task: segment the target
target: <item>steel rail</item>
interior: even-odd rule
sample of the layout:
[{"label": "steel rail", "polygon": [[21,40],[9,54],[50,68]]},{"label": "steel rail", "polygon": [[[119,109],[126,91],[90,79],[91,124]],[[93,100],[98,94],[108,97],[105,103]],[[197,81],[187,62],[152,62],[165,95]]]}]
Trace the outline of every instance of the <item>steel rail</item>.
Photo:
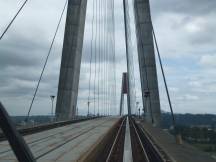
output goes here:
[{"label": "steel rail", "polygon": [[108,158],[107,156],[106,162],[110,162],[110,159],[112,155],[114,149],[117,143],[117,141],[120,137],[120,133],[123,129],[123,125],[125,122],[126,118],[124,118],[119,129],[114,141],[109,153]]},{"label": "steel rail", "polygon": [[153,152],[154,154],[159,156],[163,162],[166,162],[167,161],[158,149],[158,148],[153,142],[151,138],[150,140],[148,133],[141,127],[139,127],[142,132],[145,136],[145,137],[149,143],[149,146],[150,144],[152,148],[153,146],[153,150],[156,152]]},{"label": "steel rail", "polygon": [[[141,127],[136,124],[134,120],[133,118],[133,120],[134,126],[136,127],[138,131],[137,131],[142,138],[140,138],[147,153],[150,160],[154,162],[156,160],[158,162],[165,162],[170,161],[166,159],[165,156],[163,156],[161,152],[150,137],[148,133]],[[147,147],[148,149],[148,150],[146,149]],[[153,159],[153,160],[151,159],[152,157]]]},{"label": "steel rail", "polygon": [[142,149],[143,154],[145,159],[145,162],[150,162],[150,161],[147,154],[142,142],[139,134],[136,127],[135,128],[134,122],[130,119],[132,125],[135,131],[136,136],[138,139],[140,145]]}]

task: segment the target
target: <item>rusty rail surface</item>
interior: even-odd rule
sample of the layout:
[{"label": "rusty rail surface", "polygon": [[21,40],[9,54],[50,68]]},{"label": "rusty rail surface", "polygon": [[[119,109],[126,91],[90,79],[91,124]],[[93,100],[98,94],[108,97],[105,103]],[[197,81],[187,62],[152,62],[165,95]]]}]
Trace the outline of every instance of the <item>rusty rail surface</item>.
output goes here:
[{"label": "rusty rail surface", "polygon": [[[155,145],[152,141],[148,134],[146,134],[144,130],[137,124],[133,118],[129,117],[129,122],[131,141],[132,150],[133,162],[171,162],[171,161],[165,158],[162,153]],[[105,143],[105,145],[102,152],[98,155],[97,154],[98,158],[93,162],[102,162],[100,161],[109,162],[123,162],[124,146],[125,139],[126,121],[127,117],[124,117],[119,123],[117,127],[111,132],[113,132]]]},{"label": "rusty rail surface", "polygon": [[[132,130],[131,134],[135,134],[133,135],[137,137],[132,137],[132,141],[135,141],[134,147],[132,146],[133,153],[133,157],[135,162],[171,162],[171,160],[165,157],[161,151],[157,148],[149,136],[141,127],[137,125],[133,118],[130,118],[131,132]],[[141,144],[140,145],[139,147],[137,143]]]},{"label": "rusty rail surface", "polygon": [[122,117],[104,137],[95,149],[93,149],[90,153],[92,157],[86,158],[85,162],[118,162],[122,161],[123,157],[124,145],[124,138],[125,130],[126,116]]},{"label": "rusty rail surface", "polygon": [[126,116],[122,121],[121,126],[120,126],[114,141],[108,155],[106,159],[106,162],[118,162],[123,161],[124,145],[125,134],[126,124],[126,118],[127,120]]},{"label": "rusty rail surface", "polygon": [[139,133],[138,132],[137,128],[134,123],[132,119],[129,119],[130,130],[131,138],[132,151],[133,161],[136,162],[150,162],[150,161],[147,154],[144,146]]}]

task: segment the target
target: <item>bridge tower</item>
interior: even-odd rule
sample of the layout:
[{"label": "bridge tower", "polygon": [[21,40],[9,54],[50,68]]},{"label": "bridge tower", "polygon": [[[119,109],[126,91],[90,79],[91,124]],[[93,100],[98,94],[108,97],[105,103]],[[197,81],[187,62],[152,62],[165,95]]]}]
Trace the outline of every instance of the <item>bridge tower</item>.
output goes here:
[{"label": "bridge tower", "polygon": [[56,108],[56,114],[57,118],[62,119],[69,119],[75,117],[76,113],[77,101],[79,82],[80,70],[82,51],[84,31],[85,23],[87,0],[68,0],[68,5],[65,30],[61,65],[59,83],[58,88],[58,92]]},{"label": "bridge tower", "polygon": [[[80,70],[82,51],[84,30],[86,13],[87,0],[68,0],[68,6],[66,22],[63,48],[61,65],[57,99],[56,110],[56,117],[63,119],[70,119],[76,115],[76,111],[78,91]],[[152,122],[156,124],[160,124],[160,105],[159,96],[156,67],[154,49],[152,31],[152,24],[151,20],[149,0],[134,0],[135,23],[137,36],[137,42],[139,63],[143,103],[147,120]]]},{"label": "bridge tower", "polygon": [[160,105],[159,94],[158,85],[157,74],[155,56],[153,38],[152,29],[152,25],[149,0],[134,0],[135,23],[136,29],[137,41],[138,55],[140,74],[141,81],[142,95],[144,109],[146,116],[147,121],[154,123],[155,125],[159,125],[160,123],[160,114],[161,116]]}]

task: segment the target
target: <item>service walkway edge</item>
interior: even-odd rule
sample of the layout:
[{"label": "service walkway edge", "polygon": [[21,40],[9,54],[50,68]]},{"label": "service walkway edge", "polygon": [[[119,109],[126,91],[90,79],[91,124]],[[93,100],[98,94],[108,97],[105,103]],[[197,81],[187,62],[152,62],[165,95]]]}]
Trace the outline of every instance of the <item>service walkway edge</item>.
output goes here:
[{"label": "service walkway edge", "polygon": [[142,120],[138,120],[137,118],[136,122],[146,133],[158,148],[160,150],[166,154],[173,162],[216,162],[216,160],[214,159],[208,154],[199,150],[194,147],[190,145],[185,142],[181,145],[176,144],[175,138],[169,133],[166,131],[160,128],[154,127],[150,124]]}]

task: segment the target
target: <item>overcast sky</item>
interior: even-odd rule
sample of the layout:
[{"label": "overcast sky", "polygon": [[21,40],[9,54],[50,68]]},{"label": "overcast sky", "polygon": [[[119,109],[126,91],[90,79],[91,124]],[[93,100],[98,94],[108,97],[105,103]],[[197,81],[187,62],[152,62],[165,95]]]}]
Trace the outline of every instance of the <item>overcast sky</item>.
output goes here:
[{"label": "overcast sky", "polygon": [[[216,23],[215,19],[216,15],[216,0],[150,0],[152,17],[164,65],[171,96],[173,103],[174,111],[178,113],[216,113],[216,34]],[[26,6],[4,38],[0,42],[0,99],[3,103],[11,115],[25,115],[29,106],[45,58],[62,9],[64,4],[63,0],[36,0],[38,1],[29,0]],[[57,94],[58,81],[64,29],[65,15],[63,20],[49,61],[34,105],[32,110],[32,114],[49,114],[51,107],[50,94]],[[92,0],[89,0],[86,23],[81,74],[80,79],[79,98],[78,105],[80,113],[86,113],[86,107],[87,86],[89,71],[88,50],[90,46],[91,35],[91,19],[92,13],[91,6]],[[117,91],[120,91],[121,73],[126,71],[125,49],[123,21],[122,0],[115,0],[116,40],[117,80]],[[0,34],[4,29],[12,17],[24,0],[0,0]],[[169,111],[168,105],[161,76],[160,70],[158,69],[161,104],[162,110]],[[140,102],[139,80],[138,67],[136,63],[136,76],[138,96]],[[136,51],[134,38],[133,39],[134,51]],[[137,61],[136,52],[134,52],[135,61]],[[119,101],[119,92],[117,96],[117,101]],[[134,30],[132,25],[132,32],[134,35]],[[133,21],[133,14],[131,18]]]}]

